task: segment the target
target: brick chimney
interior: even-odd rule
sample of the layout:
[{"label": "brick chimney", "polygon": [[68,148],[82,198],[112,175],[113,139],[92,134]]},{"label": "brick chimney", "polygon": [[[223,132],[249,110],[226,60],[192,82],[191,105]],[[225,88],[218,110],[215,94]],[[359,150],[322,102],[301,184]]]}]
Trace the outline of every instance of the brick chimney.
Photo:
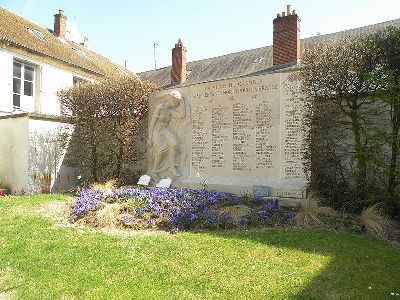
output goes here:
[{"label": "brick chimney", "polygon": [[66,30],[67,18],[64,14],[64,11],[60,9],[58,14],[54,15],[54,35],[58,37],[65,38]]},{"label": "brick chimney", "polygon": [[171,78],[171,84],[177,84],[182,83],[186,81],[186,47],[184,47],[182,42],[180,38],[172,50],[172,57]]},{"label": "brick chimney", "polygon": [[291,5],[287,5],[286,12],[278,13],[277,16],[273,21],[273,65],[280,65],[294,63],[299,63],[300,59],[300,19],[297,14],[295,10],[291,11]]}]

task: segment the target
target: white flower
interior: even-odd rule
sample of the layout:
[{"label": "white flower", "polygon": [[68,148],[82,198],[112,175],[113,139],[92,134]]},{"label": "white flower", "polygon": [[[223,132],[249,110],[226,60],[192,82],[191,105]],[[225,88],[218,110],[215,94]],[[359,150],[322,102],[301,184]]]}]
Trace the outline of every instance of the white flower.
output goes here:
[{"label": "white flower", "polygon": [[78,175],[77,178],[79,180],[83,177],[80,175]]},{"label": "white flower", "polygon": [[198,173],[196,175],[198,179],[200,176],[200,174]]}]

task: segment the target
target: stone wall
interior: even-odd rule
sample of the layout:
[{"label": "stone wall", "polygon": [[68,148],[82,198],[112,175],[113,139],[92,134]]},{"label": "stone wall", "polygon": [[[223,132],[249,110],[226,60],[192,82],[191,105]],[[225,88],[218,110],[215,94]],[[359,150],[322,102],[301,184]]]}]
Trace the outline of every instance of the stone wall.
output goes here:
[{"label": "stone wall", "polygon": [[[303,170],[302,150],[304,146],[301,115],[303,102],[297,72],[286,72],[218,81],[187,86],[155,93],[151,96],[149,117],[155,119],[163,108],[171,113],[171,119],[162,125],[168,129],[153,130],[149,137],[156,135],[154,142],[161,139],[164,152],[149,150],[149,173],[154,177],[154,161],[163,176],[172,178],[175,185],[198,186],[206,179],[211,188],[241,194],[252,194],[255,187],[264,186],[271,196],[301,198],[305,196],[306,177]],[[173,90],[180,91],[183,100],[178,106],[170,105],[171,101],[168,95]],[[171,153],[177,155],[172,145],[168,143],[173,135],[178,140],[180,146],[178,158],[171,162]],[[180,117],[173,117],[181,114],[184,106],[185,115]],[[157,156],[165,161],[162,163],[157,162]],[[167,138],[162,141],[163,133]],[[180,177],[176,175],[178,169]]]}]

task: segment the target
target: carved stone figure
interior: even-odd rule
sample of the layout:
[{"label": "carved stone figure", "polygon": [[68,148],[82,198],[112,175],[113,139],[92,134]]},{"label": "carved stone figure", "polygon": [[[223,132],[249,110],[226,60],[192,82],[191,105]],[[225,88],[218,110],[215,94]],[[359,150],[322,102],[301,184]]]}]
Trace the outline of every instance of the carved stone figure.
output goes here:
[{"label": "carved stone figure", "polygon": [[167,176],[173,179],[175,179],[181,176],[180,165],[182,153],[179,139],[171,123],[171,121],[178,119],[184,119],[186,116],[186,107],[181,93],[177,91],[171,91],[164,99],[164,101],[157,105],[152,116],[149,127],[149,136],[148,143],[150,156],[149,167],[150,174],[156,181]]}]

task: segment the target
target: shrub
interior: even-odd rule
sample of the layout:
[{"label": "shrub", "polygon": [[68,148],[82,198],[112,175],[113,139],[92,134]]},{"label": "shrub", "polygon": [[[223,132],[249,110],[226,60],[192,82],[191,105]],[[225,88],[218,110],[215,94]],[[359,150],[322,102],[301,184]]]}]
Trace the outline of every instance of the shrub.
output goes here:
[{"label": "shrub", "polygon": [[395,217],[400,215],[400,165],[400,97],[400,28],[389,27],[376,33],[333,41],[326,41],[312,45],[306,48],[302,58],[301,74],[305,99],[305,120],[308,137],[307,169],[312,188],[322,194],[330,206],[340,209],[349,203],[353,213],[359,213],[365,207],[384,200],[390,214]]},{"label": "shrub", "polygon": [[[68,151],[66,155],[66,164],[78,168],[89,182],[104,182],[112,178],[116,179],[121,183],[131,184],[137,174],[135,172],[142,172],[142,163],[145,159],[145,148],[141,143],[145,140],[143,127],[146,122],[148,107],[148,95],[159,88],[151,82],[141,81],[137,77],[123,76],[118,78],[102,78],[95,82],[82,82],[68,89],[60,91],[58,95],[60,100],[62,114],[74,127],[74,131],[68,130],[60,134],[68,144]],[[133,165],[136,169],[132,170]]]}]

